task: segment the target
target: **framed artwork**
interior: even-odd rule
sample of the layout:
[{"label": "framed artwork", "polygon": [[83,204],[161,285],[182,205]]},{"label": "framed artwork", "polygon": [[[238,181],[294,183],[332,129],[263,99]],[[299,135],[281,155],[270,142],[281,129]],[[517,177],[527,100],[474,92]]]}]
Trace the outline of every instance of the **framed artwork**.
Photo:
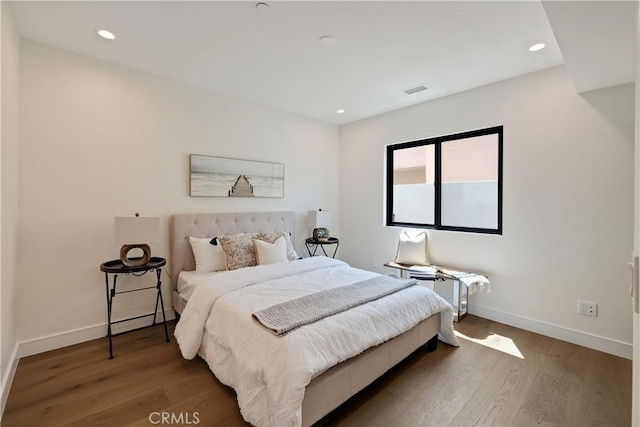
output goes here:
[{"label": "framed artwork", "polygon": [[284,164],[245,160],[190,154],[190,196],[195,197],[256,197],[279,198],[284,197]]}]

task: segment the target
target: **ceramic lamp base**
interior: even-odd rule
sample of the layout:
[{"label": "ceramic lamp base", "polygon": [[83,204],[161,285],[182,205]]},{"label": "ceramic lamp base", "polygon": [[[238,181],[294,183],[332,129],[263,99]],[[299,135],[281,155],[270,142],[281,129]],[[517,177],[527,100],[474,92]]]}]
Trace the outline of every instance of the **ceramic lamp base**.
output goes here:
[{"label": "ceramic lamp base", "polygon": [[[151,252],[148,244],[131,244],[129,245],[123,245],[120,250],[120,259],[124,266],[133,267],[144,265],[148,263],[151,257],[150,256]],[[142,257],[129,258],[128,256],[129,252],[134,249],[141,249],[143,253]]]}]

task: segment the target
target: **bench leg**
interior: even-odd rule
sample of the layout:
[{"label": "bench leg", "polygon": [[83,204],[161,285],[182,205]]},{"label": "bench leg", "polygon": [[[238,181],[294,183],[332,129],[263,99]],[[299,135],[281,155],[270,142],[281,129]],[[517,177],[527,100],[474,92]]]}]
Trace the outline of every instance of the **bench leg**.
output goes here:
[{"label": "bench leg", "polygon": [[468,288],[464,283],[459,280],[453,280],[453,298],[454,318],[454,322],[458,322],[462,319],[467,315],[468,305]]}]

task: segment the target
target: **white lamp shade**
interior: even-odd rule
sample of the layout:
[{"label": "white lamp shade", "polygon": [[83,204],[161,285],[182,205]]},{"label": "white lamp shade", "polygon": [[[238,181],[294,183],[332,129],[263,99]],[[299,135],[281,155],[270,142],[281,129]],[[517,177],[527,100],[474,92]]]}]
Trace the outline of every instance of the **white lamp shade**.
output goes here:
[{"label": "white lamp shade", "polygon": [[122,245],[139,244],[145,244],[158,243],[160,236],[160,217],[114,217],[114,228],[115,230],[114,243]]},{"label": "white lamp shade", "polygon": [[331,223],[332,215],[330,211],[323,211],[319,210],[317,211],[308,211],[307,224],[308,228],[316,229],[317,228],[331,228]]}]

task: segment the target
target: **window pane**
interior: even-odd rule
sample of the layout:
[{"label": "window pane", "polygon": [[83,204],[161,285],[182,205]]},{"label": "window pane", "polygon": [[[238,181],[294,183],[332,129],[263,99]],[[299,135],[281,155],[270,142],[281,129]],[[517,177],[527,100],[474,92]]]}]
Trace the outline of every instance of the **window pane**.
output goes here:
[{"label": "window pane", "polygon": [[434,180],[435,174],[435,149],[433,144],[416,147],[393,150],[393,222],[425,224],[434,224],[435,198]]},{"label": "window pane", "polygon": [[448,226],[494,229],[498,229],[498,180],[499,138],[498,134],[492,134],[445,142],[441,144],[442,176],[441,199],[442,203],[441,216],[441,225]]}]

